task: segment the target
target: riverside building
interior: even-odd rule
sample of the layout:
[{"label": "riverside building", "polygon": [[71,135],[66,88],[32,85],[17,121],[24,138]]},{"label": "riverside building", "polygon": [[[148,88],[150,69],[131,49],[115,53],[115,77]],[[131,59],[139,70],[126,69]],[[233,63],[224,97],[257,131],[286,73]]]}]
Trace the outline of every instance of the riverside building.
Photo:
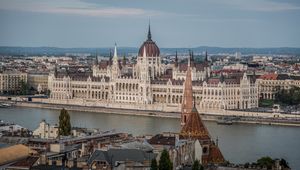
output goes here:
[{"label": "riverside building", "polygon": [[26,83],[27,81],[27,73],[24,73],[16,71],[6,71],[2,73],[0,73],[0,94],[17,94],[21,89],[22,82]]},{"label": "riverside building", "polygon": [[125,59],[120,59],[117,50],[117,46],[115,45],[113,57],[108,60],[97,61],[92,67],[92,72],[71,72],[67,70],[63,72],[56,70],[48,76],[48,87],[51,92],[47,102],[65,104],[74,104],[88,106],[99,106],[117,108],[166,111],[180,111],[183,98],[184,81],[188,66],[190,66],[194,93],[197,108],[204,110],[243,109],[258,107],[258,95],[257,84],[245,74],[233,75],[221,75],[218,77],[211,77],[210,63],[206,54],[205,61],[200,63],[195,62],[193,52],[190,52],[189,63],[179,63],[177,53],[173,64],[167,65],[163,64],[160,50],[156,44],[152,39],[150,24],[146,41],[139,48],[136,64],[127,64]]},{"label": "riverside building", "polygon": [[289,89],[294,86],[299,87],[300,87],[300,76],[295,75],[283,74],[272,73],[268,73],[268,74],[261,75],[257,80],[257,82],[259,89],[259,97],[262,99],[269,99],[274,100],[279,90],[285,90]]}]

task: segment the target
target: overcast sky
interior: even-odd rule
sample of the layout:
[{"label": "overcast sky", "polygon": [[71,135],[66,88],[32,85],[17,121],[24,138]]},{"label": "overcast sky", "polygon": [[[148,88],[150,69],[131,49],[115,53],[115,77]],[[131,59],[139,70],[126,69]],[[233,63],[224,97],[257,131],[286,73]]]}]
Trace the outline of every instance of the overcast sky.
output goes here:
[{"label": "overcast sky", "polygon": [[152,37],[160,47],[187,47],[208,46],[231,47],[300,47],[300,0],[47,0],[0,0],[0,46],[24,46],[37,47],[41,46],[62,47],[109,47],[113,46],[115,42],[120,46],[127,47],[139,47],[146,38],[149,18],[151,22]]}]

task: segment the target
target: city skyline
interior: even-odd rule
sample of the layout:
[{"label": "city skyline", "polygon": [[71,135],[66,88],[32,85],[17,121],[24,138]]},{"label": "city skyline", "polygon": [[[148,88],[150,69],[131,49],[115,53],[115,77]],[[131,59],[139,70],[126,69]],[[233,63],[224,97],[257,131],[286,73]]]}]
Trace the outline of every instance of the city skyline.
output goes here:
[{"label": "city skyline", "polygon": [[37,47],[42,46],[67,48],[86,47],[111,47],[115,42],[122,47],[138,47],[143,40],[147,33],[148,23],[150,19],[153,38],[160,47],[185,48],[191,48],[199,46],[238,47],[238,48],[249,47],[259,48],[270,47],[299,47],[300,41],[298,36],[300,32],[300,23],[296,21],[300,14],[300,4],[296,1],[280,1],[282,0],[271,1],[267,0],[259,1],[229,0],[231,1],[209,1],[205,0],[200,2],[191,0],[187,3],[179,0],[162,2],[156,1],[141,2],[137,1],[104,1],[82,0],[39,1],[33,0],[24,1],[16,0],[0,0],[0,22],[2,26],[0,30],[0,46],[10,46]]}]

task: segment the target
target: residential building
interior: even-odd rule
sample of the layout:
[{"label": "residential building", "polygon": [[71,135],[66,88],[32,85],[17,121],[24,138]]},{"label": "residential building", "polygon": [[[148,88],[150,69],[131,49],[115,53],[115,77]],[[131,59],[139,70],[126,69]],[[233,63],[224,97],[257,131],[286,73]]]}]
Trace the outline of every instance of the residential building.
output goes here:
[{"label": "residential building", "polygon": [[262,99],[275,99],[276,95],[276,93],[280,90],[284,89],[285,90],[289,89],[293,86],[295,86],[300,87],[300,76],[285,74],[269,73],[261,76],[257,79],[258,88],[259,92],[259,97]]},{"label": "residential building", "polygon": [[0,73],[0,94],[16,94],[21,91],[21,86],[22,82],[27,83],[27,73],[20,72],[16,71],[4,71],[6,72]]}]

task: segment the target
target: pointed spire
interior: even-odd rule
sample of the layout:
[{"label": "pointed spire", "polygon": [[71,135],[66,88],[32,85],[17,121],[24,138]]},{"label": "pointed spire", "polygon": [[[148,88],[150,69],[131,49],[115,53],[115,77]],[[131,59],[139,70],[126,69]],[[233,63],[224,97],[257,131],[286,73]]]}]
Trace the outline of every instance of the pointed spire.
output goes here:
[{"label": "pointed spire", "polygon": [[112,65],[112,49],[110,49],[109,56],[109,65]]},{"label": "pointed spire", "polygon": [[125,66],[126,64],[126,58],[125,53],[123,56],[122,65]]},{"label": "pointed spire", "polygon": [[96,63],[94,64],[98,65],[99,64],[98,57],[98,50],[96,50],[96,57],[95,55],[96,59]]},{"label": "pointed spire", "polygon": [[175,60],[175,67],[178,67],[178,58],[177,51],[176,49]]},{"label": "pointed spire", "polygon": [[190,62],[190,57],[188,57],[188,69],[190,69],[191,61]]},{"label": "pointed spire", "polygon": [[117,58],[117,44],[115,42],[114,51],[114,58]]},{"label": "pointed spire", "polygon": [[149,21],[148,32],[148,36],[147,36],[149,41],[151,41],[151,32],[150,23],[150,19]]},{"label": "pointed spire", "polygon": [[192,85],[191,70],[190,66],[188,66],[186,74],[186,76],[184,84],[184,91],[182,107],[182,112],[185,113],[190,113],[193,107],[193,94]]},{"label": "pointed spire", "polygon": [[58,73],[57,69],[57,65],[55,65],[54,76],[57,77],[57,73]]},{"label": "pointed spire", "polygon": [[208,62],[208,54],[206,49],[205,54],[205,62]]}]

